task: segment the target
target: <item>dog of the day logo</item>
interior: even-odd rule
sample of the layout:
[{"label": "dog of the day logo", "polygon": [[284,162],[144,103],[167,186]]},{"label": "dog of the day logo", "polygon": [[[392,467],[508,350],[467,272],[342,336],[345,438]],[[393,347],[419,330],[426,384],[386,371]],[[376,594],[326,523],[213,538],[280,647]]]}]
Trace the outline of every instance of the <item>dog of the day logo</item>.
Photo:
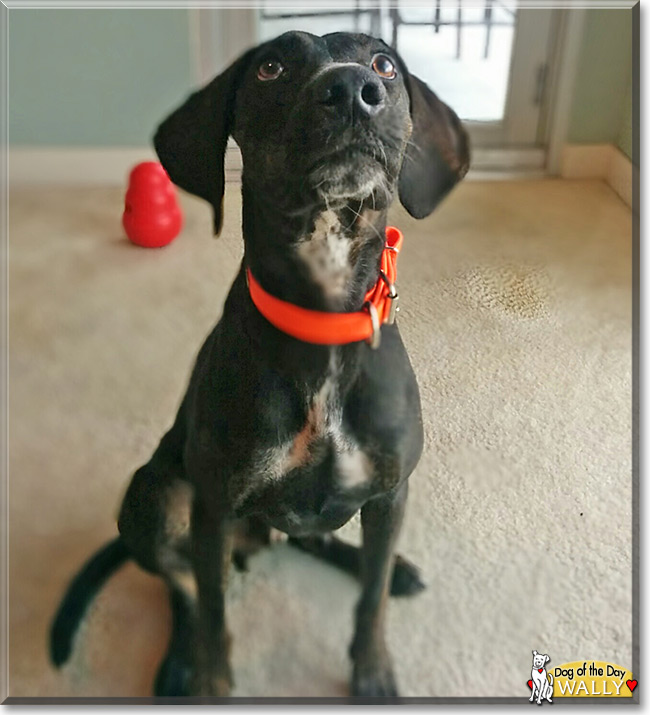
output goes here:
[{"label": "dog of the day logo", "polygon": [[578,661],[550,667],[550,655],[541,654],[534,650],[532,663],[531,676],[527,683],[532,692],[529,701],[540,705],[546,702],[553,704],[553,698],[584,697],[614,698],[619,697],[631,697],[639,683],[633,676],[632,672],[619,665],[602,661]]},{"label": "dog of the day logo", "polygon": [[546,663],[550,662],[550,657],[546,654],[539,654],[536,650],[532,650],[533,658],[531,677],[528,683],[532,690],[531,696],[529,699],[530,702],[536,701],[538,705],[542,705],[542,701],[546,701],[552,704],[553,688],[553,676],[546,671]]}]

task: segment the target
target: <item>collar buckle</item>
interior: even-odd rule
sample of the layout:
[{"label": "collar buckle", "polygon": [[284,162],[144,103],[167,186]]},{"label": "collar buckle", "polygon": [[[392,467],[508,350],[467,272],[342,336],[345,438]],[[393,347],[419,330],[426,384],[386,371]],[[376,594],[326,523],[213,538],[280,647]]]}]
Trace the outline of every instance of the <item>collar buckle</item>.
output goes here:
[{"label": "collar buckle", "polygon": [[390,282],[384,271],[380,271],[380,278],[383,280],[389,291],[387,297],[390,301],[390,305],[388,315],[385,321],[386,324],[393,324],[395,321],[397,312],[399,312],[399,296],[394,283]]},{"label": "collar buckle", "polygon": [[396,316],[400,309],[399,304],[399,295],[395,291],[393,295],[389,294],[390,304],[389,313],[386,322],[388,324],[392,324],[395,322]]},{"label": "collar buckle", "polygon": [[367,308],[372,324],[372,335],[367,340],[371,349],[375,350],[380,346],[381,340],[381,327],[376,307],[371,301],[366,301],[363,308]]}]

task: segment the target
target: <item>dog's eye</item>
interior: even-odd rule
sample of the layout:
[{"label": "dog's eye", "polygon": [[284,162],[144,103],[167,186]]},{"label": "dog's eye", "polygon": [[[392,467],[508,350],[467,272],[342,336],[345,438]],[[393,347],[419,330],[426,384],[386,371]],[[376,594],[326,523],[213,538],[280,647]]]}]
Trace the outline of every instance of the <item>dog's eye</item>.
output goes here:
[{"label": "dog's eye", "polygon": [[281,75],[284,70],[284,68],[280,62],[276,60],[266,60],[258,68],[257,78],[262,81],[269,81],[277,79]]},{"label": "dog's eye", "polygon": [[376,74],[385,79],[394,79],[396,76],[396,69],[393,63],[389,57],[380,53],[374,57],[371,65]]}]

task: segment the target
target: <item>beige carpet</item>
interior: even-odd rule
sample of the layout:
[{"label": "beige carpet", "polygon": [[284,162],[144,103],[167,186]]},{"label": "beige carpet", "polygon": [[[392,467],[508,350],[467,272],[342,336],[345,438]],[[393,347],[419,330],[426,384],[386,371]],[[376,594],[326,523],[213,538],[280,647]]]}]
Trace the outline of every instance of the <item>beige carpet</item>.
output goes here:
[{"label": "beige carpet", "polygon": [[[388,631],[403,696],[526,696],[532,649],[550,653],[553,664],[590,658],[631,666],[631,214],[605,183],[550,180],[512,183],[464,183],[428,221],[416,222],[397,209],[392,220],[405,231],[406,243],[400,260],[401,330],[420,382],[426,431],[426,451],[414,476],[401,550],[421,566],[429,589],[415,599],[392,601]],[[72,661],[59,673],[46,662],[46,630],[64,587],[83,559],[115,533],[115,511],[132,471],[146,460],[172,418],[198,346],[218,316],[241,254],[238,188],[229,185],[224,237],[210,239],[210,214],[204,205],[185,196],[186,229],[175,243],[161,251],[133,248],[120,234],[122,192],[118,189],[39,189],[12,191],[10,199],[10,696],[146,696],[167,638],[168,612],[162,583],[131,566],[118,573],[98,598],[78,638]],[[344,696],[350,668],[346,655],[357,588],[355,581],[283,544],[254,557],[249,575],[234,575],[229,597],[237,696]],[[355,539],[355,524],[345,529]]]}]

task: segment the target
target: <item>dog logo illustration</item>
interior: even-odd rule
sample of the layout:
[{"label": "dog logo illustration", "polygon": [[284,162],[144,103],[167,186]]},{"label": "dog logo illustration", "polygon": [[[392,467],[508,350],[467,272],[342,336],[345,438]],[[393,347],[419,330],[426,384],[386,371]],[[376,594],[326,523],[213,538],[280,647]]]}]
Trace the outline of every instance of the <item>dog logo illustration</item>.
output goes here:
[{"label": "dog logo illustration", "polygon": [[531,674],[531,679],[528,684],[532,691],[529,702],[533,702],[536,698],[537,705],[541,705],[543,700],[545,700],[552,704],[553,688],[553,675],[546,671],[546,663],[550,661],[550,656],[545,654],[539,654],[536,650],[532,650],[533,660]]}]

